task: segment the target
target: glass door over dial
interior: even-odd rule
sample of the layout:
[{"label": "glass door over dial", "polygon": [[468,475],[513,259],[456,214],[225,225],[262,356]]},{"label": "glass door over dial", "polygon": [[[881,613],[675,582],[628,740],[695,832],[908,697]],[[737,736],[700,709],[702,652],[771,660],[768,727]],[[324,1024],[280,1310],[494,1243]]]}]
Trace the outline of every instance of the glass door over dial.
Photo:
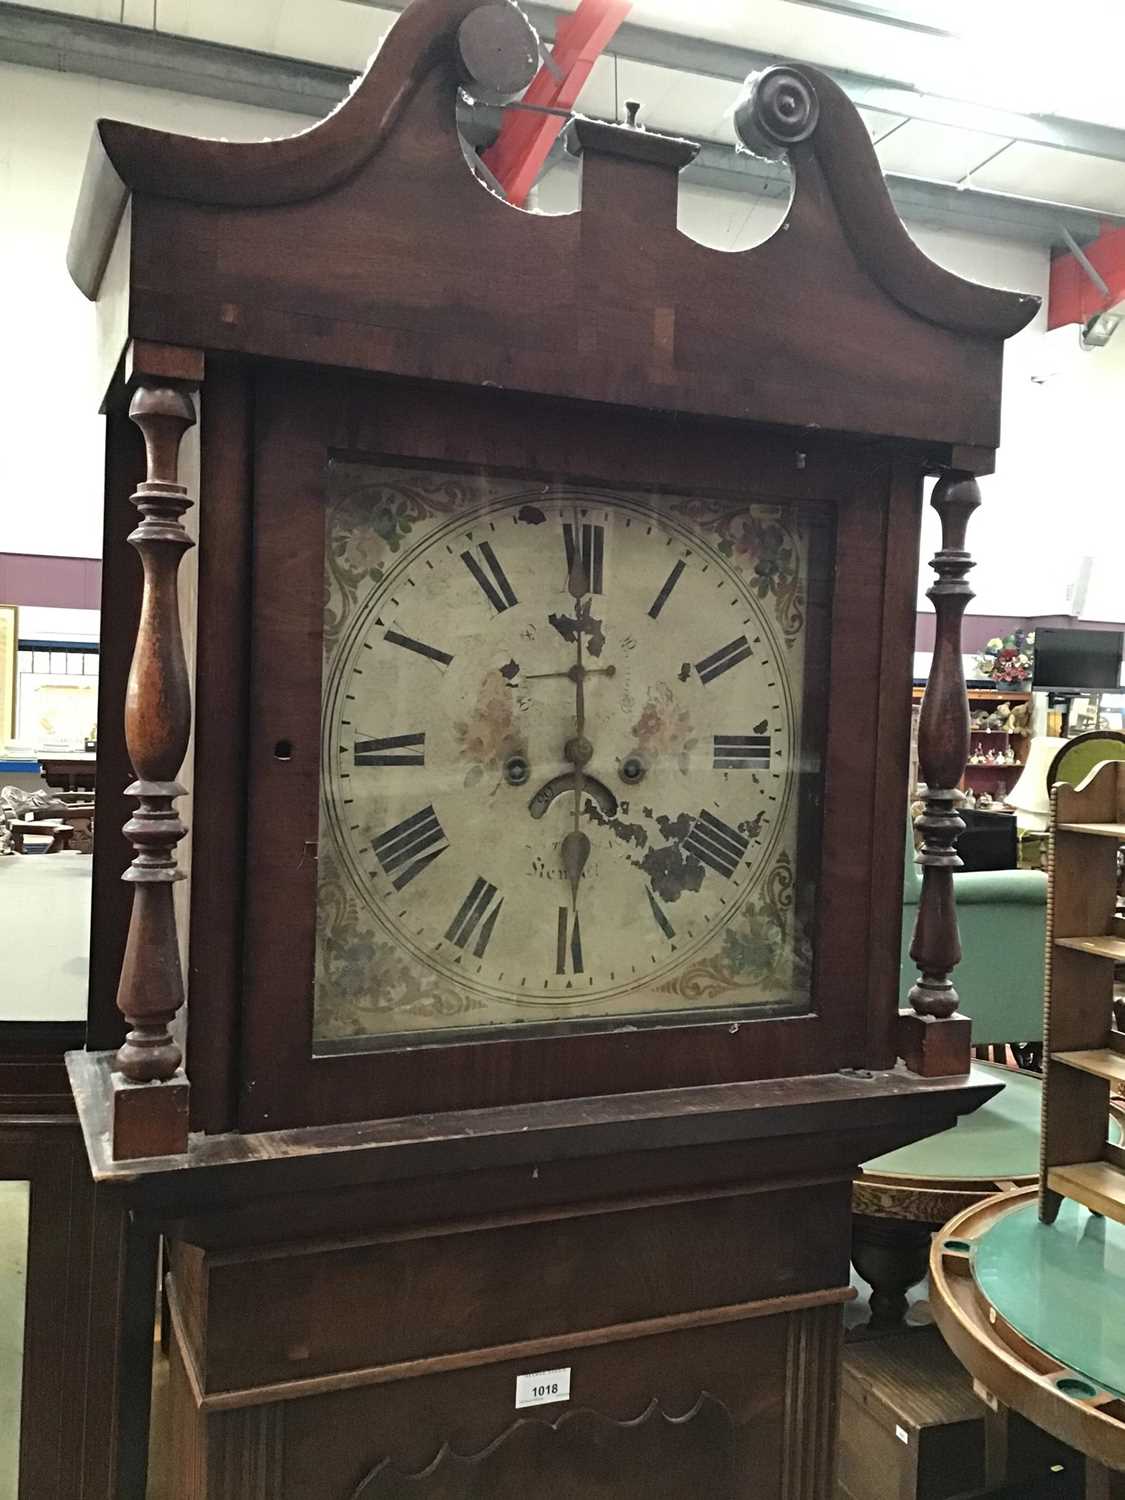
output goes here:
[{"label": "glass door over dial", "polygon": [[405,1033],[621,1018],[673,1020],[675,1013],[744,1007],[771,1014],[809,1009],[819,814],[823,685],[831,545],[826,508],[619,491],[348,462],[334,465],[328,510],[315,1032],[318,1050],[336,1051]]}]

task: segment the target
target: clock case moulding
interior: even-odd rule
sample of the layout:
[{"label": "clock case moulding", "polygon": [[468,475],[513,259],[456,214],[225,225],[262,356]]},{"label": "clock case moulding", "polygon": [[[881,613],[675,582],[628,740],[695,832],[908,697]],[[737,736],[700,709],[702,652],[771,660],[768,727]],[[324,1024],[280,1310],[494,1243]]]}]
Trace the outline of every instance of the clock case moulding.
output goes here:
[{"label": "clock case moulding", "polygon": [[[313,1126],[446,1109],[564,1106],[567,1095],[661,1094],[661,1115],[683,1119],[687,1097],[666,1090],[726,1090],[737,1115],[754,1079],[875,1071],[852,1088],[867,1101],[884,1092],[897,1141],[932,1127],[939,1097],[948,1119],[983,1096],[961,1083],[891,1075],[900,1042],[897,961],[916,557],[924,476],[973,488],[973,475],[990,471],[997,442],[1003,341],[1033,317],[1037,299],[971,284],[928,261],[895,216],[863,124],[845,94],[815,67],[787,70],[806,116],[785,142],[785,120],[771,120],[793,170],[794,196],[784,223],[763,245],[723,254],[690,241],[676,229],[677,177],[695,148],[651,132],[580,119],[574,131],[583,156],[581,211],[553,218],[512,209],[470,172],[458,134],[459,30],[477,7],[469,0],[413,0],[348,99],[326,120],[296,137],[250,144],[194,139],[101,120],[92,142],[68,256],[73,279],[96,302],[108,429],[100,800],[88,1051],[71,1060],[80,1098],[116,1118],[136,1093],[110,1065],[123,1031],[115,1004],[131,904],[121,827],[133,804],[114,790],[132,777],[119,715],[139,607],[138,569],[122,541],[145,462],[127,407],[139,389],[189,394],[200,445],[183,447],[200,539],[181,588],[195,691],[191,816],[193,884],[179,905],[190,1014],[185,1053],[193,1128],[213,1134]],[[849,981],[807,1018],[651,1029],[641,1041],[604,1031],[545,1039],[522,1061],[488,1040],[370,1058],[312,1059],[308,1019],[264,999],[244,1007],[245,976],[293,913],[281,863],[293,853],[283,794],[266,794],[276,834],[248,864],[246,812],[278,770],[273,748],[286,714],[285,690],[254,652],[254,614],[266,567],[283,570],[299,538],[284,514],[255,513],[255,475],[320,446],[454,466],[835,502],[839,508],[819,932],[844,928]],[[141,1140],[183,1140],[185,1096]],[[131,954],[138,975],[168,959],[167,942]],[[114,1174],[111,1150],[91,1139],[99,1169]],[[956,754],[958,701],[951,683],[952,743]]]}]

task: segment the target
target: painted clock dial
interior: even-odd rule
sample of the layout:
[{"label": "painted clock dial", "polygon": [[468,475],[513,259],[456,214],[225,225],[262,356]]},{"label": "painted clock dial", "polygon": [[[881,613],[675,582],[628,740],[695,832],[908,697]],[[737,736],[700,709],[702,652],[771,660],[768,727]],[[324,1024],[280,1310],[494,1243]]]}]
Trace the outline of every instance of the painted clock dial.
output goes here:
[{"label": "painted clock dial", "polygon": [[796,900],[801,861],[819,791],[804,709],[811,575],[820,519],[779,506],[719,506],[713,501],[350,464],[336,467],[328,524],[316,1026],[320,1042],[457,1026],[522,1024],[746,1004],[806,1008],[810,958],[806,900]]}]

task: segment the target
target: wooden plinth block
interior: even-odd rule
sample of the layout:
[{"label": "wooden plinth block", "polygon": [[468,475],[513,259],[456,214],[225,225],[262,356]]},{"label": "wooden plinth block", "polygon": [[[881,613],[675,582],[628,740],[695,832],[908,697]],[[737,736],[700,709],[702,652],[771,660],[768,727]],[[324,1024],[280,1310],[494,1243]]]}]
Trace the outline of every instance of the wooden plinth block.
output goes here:
[{"label": "wooden plinth block", "polygon": [[184,1070],[180,1069],[169,1080],[140,1084],[131,1082],[119,1073],[112,1074],[112,1153],[114,1161],[180,1154],[188,1150],[188,1116],[190,1089]]},{"label": "wooden plinth block", "polygon": [[969,1073],[971,1057],[971,1022],[967,1016],[955,1015],[945,1018],[918,1015],[910,1009],[899,1011],[898,1036],[898,1054],[910,1071],[924,1077],[934,1077]]},{"label": "wooden plinth block", "polygon": [[144,381],[169,382],[181,382],[192,387],[200,386],[204,377],[204,355],[200,349],[132,339],[127,347],[125,358],[125,379],[128,384]]}]

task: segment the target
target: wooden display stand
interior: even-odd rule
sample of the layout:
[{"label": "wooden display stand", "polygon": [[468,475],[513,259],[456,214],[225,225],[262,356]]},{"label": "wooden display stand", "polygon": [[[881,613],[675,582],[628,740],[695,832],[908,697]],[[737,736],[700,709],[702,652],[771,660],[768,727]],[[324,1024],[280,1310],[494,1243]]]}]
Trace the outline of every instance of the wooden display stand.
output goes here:
[{"label": "wooden display stand", "polygon": [[[519,212],[490,191],[457,131],[459,90],[508,98],[535,69],[539,41],[514,5],[413,0],[344,107],[302,136],[243,146],[99,124],[71,241],[71,273],[98,305],[109,425],[90,1050],[70,1056],[71,1077],[98,1188],[127,1211],[116,1500],[142,1496],[156,1244],[167,1241],[177,1500],[510,1496],[829,1500],[853,1178],[858,1163],[952,1123],[993,1091],[968,1082],[969,1020],[956,1014],[955,803],[969,743],[959,624],[970,595],[965,530],[997,443],[1003,341],[1032,317],[1036,300],[965,283],[927,261],[895,218],[862,120],[834,82],[815,68],[771,68],[745,92],[738,129],[793,167],[796,191],[784,232],[746,255],[717,256],[676,229],[677,175],[695,148],[638,128],[578,120],[583,210],[557,219]],[[911,656],[922,485],[934,472],[943,546],[934,561],[937,646],[918,742],[927,795],[912,1005],[897,1014]],[[192,793],[189,889],[177,860],[185,785]],[[184,1055],[182,939],[191,1012]]]},{"label": "wooden display stand", "polygon": [[1045,1034],[1046,1066],[1041,1150],[1040,1217],[1054,1223],[1063,1196],[1074,1199],[1093,1211],[1125,1223],[1125,1150],[1105,1140],[1110,1085],[1125,1082],[1125,1035],[1116,1027],[1113,1006],[1114,966],[1125,962],[1125,939],[1115,931],[1118,847],[1125,841],[1125,762],[1106,762],[1076,788],[1061,783],[1052,790],[1048,905]]},{"label": "wooden display stand", "polygon": [[[1025,1336],[986,1295],[973,1271],[972,1251],[1009,1219],[1022,1214],[1031,1218],[1034,1233],[1052,1233],[1034,1222],[1035,1188],[997,1195],[958,1214],[933,1241],[930,1260],[930,1299],[937,1325],[951,1350],[974,1378],[974,1386],[987,1408],[988,1480],[995,1484],[1021,1477],[1021,1455],[1008,1431],[1015,1413],[1084,1457],[1083,1500],[1121,1500],[1125,1495],[1125,1401],[1115,1392],[1098,1388],[1093,1382]],[[1034,1282],[1043,1297],[1061,1297],[1064,1310],[1080,1295],[1079,1276],[1070,1286],[1045,1275]],[[1011,1264],[1011,1278],[1028,1277],[1027,1265]]]},{"label": "wooden display stand", "polygon": [[991,1406],[990,1432],[997,1455],[994,1478],[1008,1476],[1010,1411],[1016,1412],[1086,1455],[1085,1494],[1091,1500],[1125,1495],[1125,1368],[1119,1334],[1121,1323],[1120,1224],[1125,1222],[1125,1149],[1107,1140],[1111,1083],[1125,1078],[1125,1043],[1113,1017],[1114,964],[1125,958],[1125,944],[1116,932],[1117,850],[1125,838],[1125,763],[1111,762],[1098,767],[1078,788],[1058,783],[1051,797],[1045,1020],[1045,1070],[1039,1185],[988,1199],[956,1215],[935,1239],[930,1258],[931,1302],[939,1328]]}]

